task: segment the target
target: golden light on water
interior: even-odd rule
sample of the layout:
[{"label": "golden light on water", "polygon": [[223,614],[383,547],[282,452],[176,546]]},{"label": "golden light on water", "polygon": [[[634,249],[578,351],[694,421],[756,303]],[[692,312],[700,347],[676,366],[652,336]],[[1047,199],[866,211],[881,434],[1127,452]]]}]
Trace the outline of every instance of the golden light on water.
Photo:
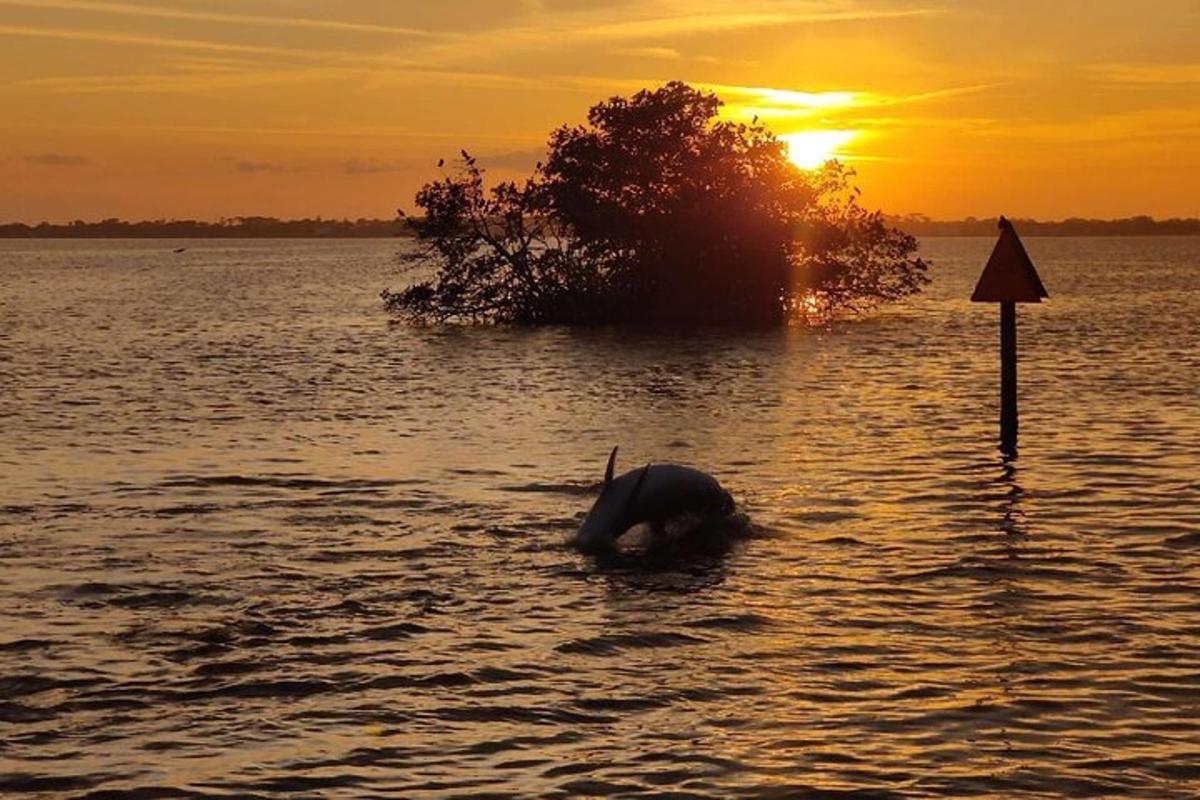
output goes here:
[{"label": "golden light on water", "polygon": [[833,309],[830,299],[827,294],[809,289],[785,299],[789,320],[793,324],[804,326],[824,325],[830,321]]},{"label": "golden light on water", "polygon": [[779,135],[779,138],[786,143],[788,150],[788,157],[794,164],[802,169],[814,169],[832,159],[844,159],[845,155],[842,148],[857,137],[857,132],[848,130],[811,130]]}]

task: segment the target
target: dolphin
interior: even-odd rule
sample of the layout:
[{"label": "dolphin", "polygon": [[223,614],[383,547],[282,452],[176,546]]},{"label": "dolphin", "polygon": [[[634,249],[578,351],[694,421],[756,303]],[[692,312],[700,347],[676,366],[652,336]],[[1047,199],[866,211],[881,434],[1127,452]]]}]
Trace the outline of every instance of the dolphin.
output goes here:
[{"label": "dolphin", "polygon": [[614,447],[608,459],[602,491],[574,537],[574,544],[581,549],[594,552],[614,549],[617,538],[636,525],[646,523],[657,537],[663,537],[668,522],[686,518],[698,524],[725,518],[734,513],[734,500],[715,478],[697,469],[676,464],[649,464],[614,478],[615,461],[618,449]]}]

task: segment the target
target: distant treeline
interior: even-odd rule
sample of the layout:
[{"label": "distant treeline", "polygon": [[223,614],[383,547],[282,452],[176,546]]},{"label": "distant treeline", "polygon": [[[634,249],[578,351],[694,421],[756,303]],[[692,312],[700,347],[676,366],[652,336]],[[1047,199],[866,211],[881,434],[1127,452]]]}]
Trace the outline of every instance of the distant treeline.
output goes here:
[{"label": "distant treeline", "polygon": [[[1200,218],[1173,218],[1160,221],[1146,215],[1128,218],[1107,220],[1095,219],[1071,218],[1059,221],[1043,221],[1015,218],[1011,220],[1022,236],[1133,236],[1200,235]],[[889,223],[919,237],[956,236],[993,236],[997,234],[998,218],[979,219],[972,217],[956,221],[932,220],[922,214],[888,217]]]},{"label": "distant treeline", "polygon": [[[31,225],[20,223],[0,224],[0,238],[379,238],[414,235],[410,224],[404,219],[381,220],[377,219],[338,220],[320,218],[292,220],[253,216],[228,218],[215,222],[191,220],[156,220],[132,222],[113,218],[95,222],[76,221],[62,224],[42,223]],[[1012,221],[1022,236],[1133,236],[1200,235],[1200,218],[1176,218],[1157,220],[1145,215],[1130,218],[1109,220],[1074,218],[1057,221],[1041,221],[1017,218]],[[923,215],[888,216],[888,223],[919,237],[958,236],[994,236],[997,232],[997,219],[933,220]]]},{"label": "distant treeline", "polygon": [[21,223],[0,224],[0,238],[306,238],[376,238],[412,235],[408,224],[400,219],[385,220],[371,219],[345,220],[321,219],[281,220],[276,218],[252,216],[223,219],[217,222],[190,220],[158,220],[131,222],[112,218],[96,222],[75,221],[63,224],[40,223],[32,226]]}]

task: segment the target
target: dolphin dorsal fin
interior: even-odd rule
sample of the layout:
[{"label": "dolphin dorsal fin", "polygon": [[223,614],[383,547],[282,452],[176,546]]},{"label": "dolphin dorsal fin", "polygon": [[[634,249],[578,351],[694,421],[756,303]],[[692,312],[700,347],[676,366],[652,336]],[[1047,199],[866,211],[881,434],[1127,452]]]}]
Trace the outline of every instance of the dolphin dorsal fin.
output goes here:
[{"label": "dolphin dorsal fin", "polygon": [[647,476],[652,465],[648,464],[640,471],[627,503],[631,505],[634,503]]},{"label": "dolphin dorsal fin", "polygon": [[613,481],[614,473],[615,461],[618,449],[618,446],[614,446],[610,454],[607,464],[605,474],[604,483],[606,487]]},{"label": "dolphin dorsal fin", "polygon": [[651,465],[648,464],[640,470],[634,485],[629,495],[624,502],[623,514],[627,521],[633,511],[640,490],[649,472]]}]

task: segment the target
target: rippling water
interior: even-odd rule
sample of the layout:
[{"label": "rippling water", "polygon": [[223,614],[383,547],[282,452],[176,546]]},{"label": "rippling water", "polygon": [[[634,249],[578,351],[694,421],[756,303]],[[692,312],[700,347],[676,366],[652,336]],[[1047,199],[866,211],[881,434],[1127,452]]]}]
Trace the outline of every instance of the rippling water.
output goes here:
[{"label": "rippling water", "polygon": [[[376,296],[393,276],[394,242],[0,242],[0,790],[66,796],[553,797],[564,796],[878,798],[1197,797],[1200,781],[1200,238],[1028,240],[1052,301],[1021,310],[1022,452],[1009,466],[996,453],[997,309],[965,302],[992,240],[928,240],[936,281],[919,301],[824,330],[747,335],[408,328],[387,325]],[[624,469],[655,459],[698,464],[720,477],[755,523],[756,535],[727,552],[658,563],[597,563],[562,546],[586,509],[611,445],[621,443]]]}]

